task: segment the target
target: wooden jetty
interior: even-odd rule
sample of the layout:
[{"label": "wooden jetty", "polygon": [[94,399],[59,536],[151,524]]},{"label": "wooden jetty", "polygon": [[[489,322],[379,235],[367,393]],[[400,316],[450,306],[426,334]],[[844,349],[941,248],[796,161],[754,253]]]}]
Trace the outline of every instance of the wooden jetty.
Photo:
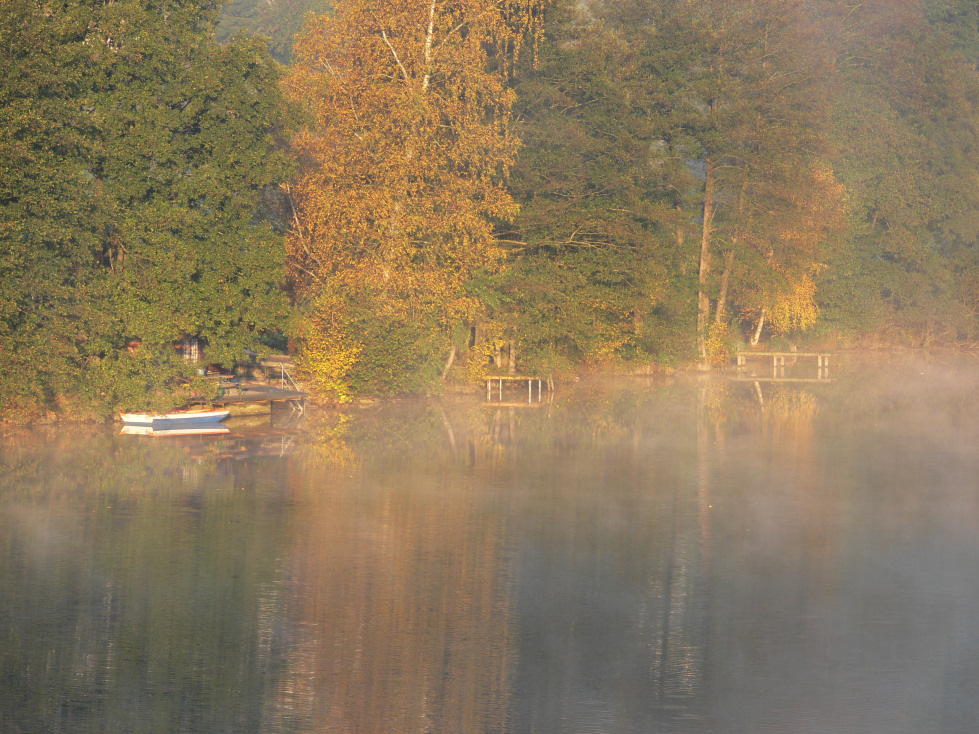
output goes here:
[{"label": "wooden jetty", "polygon": [[762,359],[771,363],[773,371],[773,379],[780,379],[785,378],[786,363],[797,364],[801,361],[815,360],[816,378],[812,381],[824,381],[828,379],[831,352],[770,351],[740,351],[736,353],[736,362],[739,373],[746,367],[749,359]]},{"label": "wooden jetty", "polygon": [[826,377],[807,378],[785,377],[773,377],[740,376],[729,378],[734,382],[757,383],[824,383],[834,381],[830,378]]},{"label": "wooden jetty", "polygon": [[[505,405],[513,407],[542,402],[543,379],[537,376],[503,375],[495,375],[486,377],[487,402],[496,405]],[[527,403],[503,403],[503,390],[504,382],[511,383],[527,382]],[[493,401],[493,391],[494,382],[498,384],[497,390],[498,400]],[[536,384],[537,401],[534,400],[534,390]]]},{"label": "wooden jetty", "polygon": [[285,401],[304,401],[309,396],[305,392],[240,380],[228,380],[219,383],[219,395],[210,401],[214,404],[226,406],[268,402],[269,403]]},{"label": "wooden jetty", "polygon": [[737,367],[744,367],[747,363],[747,358],[754,357],[770,358],[774,367],[784,367],[786,363],[786,358],[815,358],[818,369],[828,368],[831,354],[826,352],[764,351],[766,352],[754,351],[740,351],[736,353]]},{"label": "wooden jetty", "polygon": [[219,395],[211,401],[214,405],[233,406],[254,405],[264,403],[288,402],[303,412],[307,395],[293,379],[289,369],[295,366],[289,356],[279,356],[258,360],[253,355],[249,361],[235,364],[234,376],[223,375],[219,376]]}]

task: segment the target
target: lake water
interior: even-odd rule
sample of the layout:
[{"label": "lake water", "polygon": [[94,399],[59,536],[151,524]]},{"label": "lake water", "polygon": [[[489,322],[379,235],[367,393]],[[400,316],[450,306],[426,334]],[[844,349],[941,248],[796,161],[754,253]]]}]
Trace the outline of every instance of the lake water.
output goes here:
[{"label": "lake water", "polygon": [[965,358],[896,356],[871,365],[834,366],[829,383],[736,382],[719,376],[583,382],[559,388],[538,407],[487,407],[479,397],[407,402],[352,411],[344,418],[308,418],[300,430],[238,425],[226,436],[169,439],[118,435],[118,428],[41,430],[7,435],[0,445],[0,732],[417,732],[906,734],[979,732],[979,361]]}]

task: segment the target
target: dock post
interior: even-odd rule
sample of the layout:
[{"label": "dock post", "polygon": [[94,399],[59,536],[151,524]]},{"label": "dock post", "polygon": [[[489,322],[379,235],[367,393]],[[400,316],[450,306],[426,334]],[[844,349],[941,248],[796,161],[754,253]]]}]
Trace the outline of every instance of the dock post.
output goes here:
[{"label": "dock post", "polygon": [[823,379],[828,378],[829,366],[829,355],[820,354],[818,357],[818,373],[817,375],[818,379]]},{"label": "dock post", "polygon": [[486,384],[487,392],[487,402],[491,402],[491,379],[487,378]]},{"label": "dock post", "polygon": [[528,403],[532,403],[532,379],[528,379]]}]

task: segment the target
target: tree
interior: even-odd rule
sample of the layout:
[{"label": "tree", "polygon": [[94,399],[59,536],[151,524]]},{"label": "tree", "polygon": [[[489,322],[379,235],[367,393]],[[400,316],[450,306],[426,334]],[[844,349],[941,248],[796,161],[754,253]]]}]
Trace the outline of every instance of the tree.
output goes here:
[{"label": "tree", "polygon": [[836,21],[832,35],[844,85],[832,115],[840,152],[836,165],[837,177],[847,188],[850,211],[848,245],[821,279],[828,322],[838,329],[875,331],[890,340],[924,342],[937,338],[953,340],[974,338],[976,326],[967,284],[976,268],[975,244],[979,238],[979,144],[979,129],[976,124],[979,95],[979,75],[958,39],[968,29],[952,26],[955,14],[937,14],[945,33],[935,33],[924,10],[935,11],[942,3],[871,4],[857,8],[831,6],[826,21]]},{"label": "tree", "polygon": [[537,68],[525,68],[517,79],[517,131],[523,143],[509,186],[521,209],[511,228],[501,229],[501,241],[508,252],[508,267],[494,283],[495,306],[492,314],[502,334],[520,336],[522,352],[541,370],[583,362],[595,365],[624,360],[674,359],[688,355],[689,341],[675,323],[685,321],[694,262],[677,242],[677,208],[692,180],[685,168],[658,155],[659,138],[656,124],[639,104],[648,81],[639,62],[637,48],[612,25],[581,11],[579,4],[565,1],[550,8]]},{"label": "tree", "polygon": [[334,0],[230,0],[222,5],[220,20],[215,30],[216,39],[222,43],[243,34],[261,36],[267,39],[270,52],[280,63],[287,64],[292,61],[292,47],[294,39],[301,29],[305,15],[312,12],[319,13],[333,12]]},{"label": "tree", "polygon": [[293,141],[302,169],[292,188],[296,219],[289,241],[289,266],[303,311],[304,357],[312,374],[343,397],[348,388],[383,390],[418,389],[430,383],[458,343],[460,327],[474,318],[479,306],[467,291],[467,284],[479,270],[497,268],[503,255],[494,242],[492,220],[512,218],[514,205],[503,184],[518,144],[509,126],[513,96],[505,80],[524,36],[539,20],[542,0],[527,0],[502,4],[488,0],[461,3],[438,0],[353,0],[340,4],[334,15],[311,16],[296,44],[297,62],[287,81],[292,97],[307,103],[312,124]]},{"label": "tree", "polygon": [[953,48],[957,53],[974,64],[979,63],[979,8],[976,4],[954,0],[922,0],[921,5],[929,26],[948,35],[942,41]]},{"label": "tree", "polygon": [[[818,263],[820,252],[836,227],[841,209],[841,193],[829,167],[826,131],[827,113],[825,86],[829,71],[821,61],[801,2],[699,2],[664,2],[653,8],[627,2],[615,5],[615,13],[625,29],[633,28],[649,83],[644,104],[660,123],[663,156],[685,163],[699,180],[697,209],[686,215],[695,222],[699,247],[697,340],[701,360],[709,361],[708,338],[712,317],[723,325],[730,303],[740,303],[744,314],[772,307],[771,299],[785,293]],[[717,279],[715,260],[721,256],[725,266]],[[739,262],[747,270],[736,280],[734,272]]]},{"label": "tree", "polygon": [[52,3],[42,7],[18,0],[17,12],[3,17],[4,115],[0,160],[8,174],[0,204],[5,289],[0,338],[20,369],[5,372],[4,394],[12,408],[70,398],[137,407],[171,396],[166,379],[189,370],[174,357],[173,342],[188,335],[205,339],[211,360],[227,362],[257,344],[263,332],[280,328],[287,308],[278,288],[283,278],[281,240],[266,224],[253,221],[260,193],[286,176],[287,166],[277,136],[284,112],[278,68],[258,42],[240,41],[218,48],[210,37],[216,16],[213,4],[188,2],[162,6],[142,0],[120,0],[114,3]]},{"label": "tree", "polygon": [[94,206],[84,194],[80,179],[87,157],[93,153],[95,129],[82,110],[84,48],[80,45],[88,19],[83,9],[69,7],[43,8],[31,0],[11,0],[0,18],[0,255],[0,348],[6,362],[0,378],[0,403],[6,412],[28,411],[51,400],[53,393],[66,391],[80,358],[74,324],[84,316],[75,296],[76,290],[87,287],[93,275],[90,253],[95,246],[90,233],[78,230],[77,223],[91,219]]}]

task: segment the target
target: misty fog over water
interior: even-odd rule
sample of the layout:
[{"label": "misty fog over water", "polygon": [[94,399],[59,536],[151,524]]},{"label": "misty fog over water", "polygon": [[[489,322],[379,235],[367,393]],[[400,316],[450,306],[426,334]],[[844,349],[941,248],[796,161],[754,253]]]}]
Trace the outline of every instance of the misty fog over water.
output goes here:
[{"label": "misty fog over water", "polygon": [[309,420],[299,432],[234,424],[228,436],[164,439],[117,435],[117,429],[40,429],[0,439],[0,731],[361,732],[776,732],[784,734],[970,732],[979,730],[979,364],[975,356],[897,354],[833,364],[828,383],[736,381],[725,375],[583,381],[558,388],[536,407],[485,405],[480,396],[408,401],[352,411],[342,420]]}]

